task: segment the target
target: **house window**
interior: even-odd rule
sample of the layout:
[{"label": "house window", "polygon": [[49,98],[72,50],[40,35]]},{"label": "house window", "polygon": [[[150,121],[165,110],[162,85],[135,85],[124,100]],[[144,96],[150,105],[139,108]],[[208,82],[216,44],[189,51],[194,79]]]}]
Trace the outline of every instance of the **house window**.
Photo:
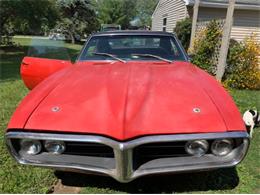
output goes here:
[{"label": "house window", "polygon": [[163,26],[166,26],[167,24],[167,18],[164,18],[163,21]]},{"label": "house window", "polygon": [[166,31],[167,19],[168,18],[163,18],[163,29],[161,29],[165,32]]}]

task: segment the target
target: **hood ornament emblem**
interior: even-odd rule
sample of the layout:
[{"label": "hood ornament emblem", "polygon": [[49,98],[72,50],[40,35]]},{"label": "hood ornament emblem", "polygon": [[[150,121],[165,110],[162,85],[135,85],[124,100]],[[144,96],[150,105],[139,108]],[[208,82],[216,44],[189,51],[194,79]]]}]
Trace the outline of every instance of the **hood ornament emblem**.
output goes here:
[{"label": "hood ornament emblem", "polygon": [[196,113],[200,113],[201,112],[200,108],[193,108],[193,112]]},{"label": "hood ornament emblem", "polygon": [[56,106],[54,108],[53,106],[51,110],[53,111],[51,112],[56,112],[60,111],[60,107]]}]

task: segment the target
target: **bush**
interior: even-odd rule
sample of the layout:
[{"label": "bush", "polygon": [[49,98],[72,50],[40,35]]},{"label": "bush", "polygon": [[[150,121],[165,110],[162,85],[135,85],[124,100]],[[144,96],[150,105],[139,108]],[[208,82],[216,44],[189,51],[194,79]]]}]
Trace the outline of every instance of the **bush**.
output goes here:
[{"label": "bush", "polygon": [[192,20],[190,18],[186,18],[182,20],[177,22],[176,27],[174,29],[174,33],[175,31],[176,35],[181,42],[183,46],[186,49],[184,50],[188,50],[190,42],[191,33],[192,25]]},{"label": "bush", "polygon": [[[240,89],[260,89],[260,45],[256,41],[256,36],[252,36],[247,38],[242,42],[238,42],[232,39],[230,41],[229,51],[227,61],[227,65],[223,79],[223,86]],[[215,76],[217,63],[218,54],[218,50],[220,47],[222,35],[222,29],[220,25],[219,21],[213,20],[206,24],[207,25],[196,32],[196,37],[194,41],[194,47],[189,49],[189,52],[193,54],[192,62],[209,73]],[[187,49],[189,45],[191,24],[191,19],[186,19],[177,23],[175,31],[178,37],[182,42],[183,46]]]},{"label": "bush", "polygon": [[216,53],[216,49],[217,49],[221,42],[222,32],[221,28],[219,27],[219,23],[215,20],[213,20],[209,22],[205,28],[198,32],[194,41],[194,47],[192,51],[189,51],[194,54],[194,56],[192,60],[192,64],[193,63],[205,70],[211,74],[214,75],[216,70],[216,64],[214,64],[214,58]]},{"label": "bush", "polygon": [[238,42],[230,45],[229,53],[227,61],[227,66],[226,71],[224,77],[224,85],[230,87],[240,89],[260,89],[260,64],[259,60],[260,54],[260,44],[257,43],[254,35],[250,37],[246,38],[243,42],[239,43]]}]

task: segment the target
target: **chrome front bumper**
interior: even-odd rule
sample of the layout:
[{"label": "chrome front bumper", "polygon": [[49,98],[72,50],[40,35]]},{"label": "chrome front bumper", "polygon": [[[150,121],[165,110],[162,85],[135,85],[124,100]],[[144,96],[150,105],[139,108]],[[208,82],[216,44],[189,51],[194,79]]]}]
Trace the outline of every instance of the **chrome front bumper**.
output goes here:
[{"label": "chrome front bumper", "polygon": [[[128,182],[142,176],[151,174],[172,173],[179,172],[196,171],[212,169],[235,166],[243,159],[247,152],[249,145],[249,135],[245,132],[212,133],[191,134],[161,135],[148,136],[139,138],[124,142],[120,142],[106,137],[93,135],[54,134],[50,133],[32,133],[20,132],[8,132],[6,135],[6,143],[11,154],[20,164],[32,165],[52,168],[62,170],[85,172],[108,175],[121,182]],[[240,145],[232,150],[234,151],[223,157],[218,157],[210,154],[200,157],[189,156],[183,157],[176,157],[155,159],[140,165],[139,167],[135,167],[134,164],[133,152],[135,148],[144,144],[168,142],[176,142],[200,139],[213,140],[223,138],[239,138],[242,140]],[[11,140],[18,139],[24,139],[22,138],[42,140],[56,140],[85,143],[98,143],[103,144],[112,148],[114,154],[113,158],[67,155],[58,155],[50,154],[46,152],[35,156],[24,156],[20,155],[13,145]]]}]

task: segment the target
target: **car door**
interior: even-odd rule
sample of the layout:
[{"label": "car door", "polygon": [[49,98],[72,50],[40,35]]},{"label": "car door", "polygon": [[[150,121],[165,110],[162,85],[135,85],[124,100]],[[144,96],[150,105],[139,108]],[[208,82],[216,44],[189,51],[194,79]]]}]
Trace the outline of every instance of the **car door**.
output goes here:
[{"label": "car door", "polygon": [[27,57],[24,57],[22,61],[20,71],[21,77],[23,81],[27,88],[31,90],[32,89],[46,78],[56,72],[72,65],[72,62],[68,60],[46,59],[48,58]]}]

